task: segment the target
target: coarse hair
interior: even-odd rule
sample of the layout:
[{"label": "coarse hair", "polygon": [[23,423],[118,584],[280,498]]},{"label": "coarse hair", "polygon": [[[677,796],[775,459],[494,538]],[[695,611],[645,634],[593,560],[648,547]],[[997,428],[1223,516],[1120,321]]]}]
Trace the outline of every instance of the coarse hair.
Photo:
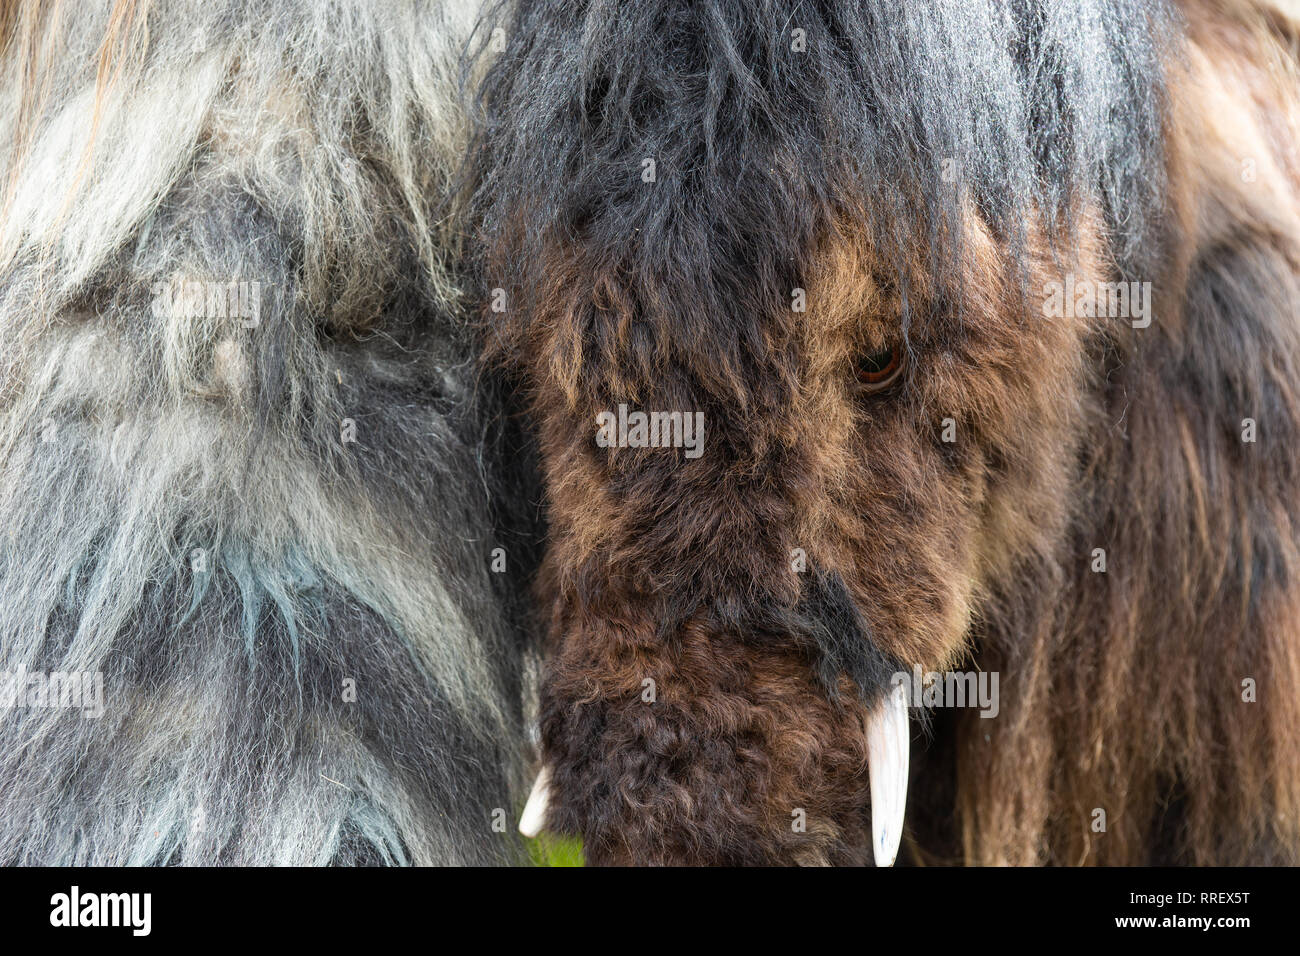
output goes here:
[{"label": "coarse hair", "polygon": [[475,0],[374,5],[360,0],[129,0],[71,5],[55,0],[9,0],[2,5],[0,282],[0,669],[11,675],[58,670],[103,674],[106,713],[96,721],[65,710],[16,706],[0,711],[0,862],[35,864],[208,864],[505,863],[527,858],[513,825],[526,753],[523,713],[528,653],[523,597],[533,560],[529,441],[515,425],[500,378],[480,373],[462,318],[465,285],[449,175],[466,142],[457,61],[478,9]]}]

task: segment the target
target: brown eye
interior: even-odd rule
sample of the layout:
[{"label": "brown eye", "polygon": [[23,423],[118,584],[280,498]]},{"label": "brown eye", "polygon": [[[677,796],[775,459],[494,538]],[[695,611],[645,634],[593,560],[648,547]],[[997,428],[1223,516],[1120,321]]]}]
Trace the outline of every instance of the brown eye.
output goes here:
[{"label": "brown eye", "polygon": [[900,376],[905,364],[905,353],[901,345],[896,345],[890,348],[858,358],[856,370],[857,379],[865,392],[872,393],[883,391],[893,385]]}]

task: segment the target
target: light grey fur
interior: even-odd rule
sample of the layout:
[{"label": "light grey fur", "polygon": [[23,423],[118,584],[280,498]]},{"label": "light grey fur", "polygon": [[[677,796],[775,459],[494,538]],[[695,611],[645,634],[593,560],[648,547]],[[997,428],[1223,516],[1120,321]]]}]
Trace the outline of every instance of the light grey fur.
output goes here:
[{"label": "light grey fur", "polygon": [[[463,138],[456,61],[477,2],[158,0],[149,6],[145,52],[126,54],[96,116],[96,53],[108,27],[108,3],[64,9],[58,51],[42,62],[35,134],[23,150],[12,49],[0,98],[0,141],[9,146],[0,171],[15,182],[0,234],[0,670],[102,672],[105,715],[96,721],[71,711],[18,706],[0,709],[0,862],[55,864],[318,864],[330,862],[486,863],[519,860],[522,849],[511,825],[523,780],[521,591],[528,568],[523,526],[499,506],[526,467],[503,428],[495,389],[475,370],[472,345],[460,330],[454,223],[441,205]],[[174,282],[242,283],[257,296],[256,319],[173,308],[159,292]],[[491,550],[506,548],[507,573],[491,574]]]}]

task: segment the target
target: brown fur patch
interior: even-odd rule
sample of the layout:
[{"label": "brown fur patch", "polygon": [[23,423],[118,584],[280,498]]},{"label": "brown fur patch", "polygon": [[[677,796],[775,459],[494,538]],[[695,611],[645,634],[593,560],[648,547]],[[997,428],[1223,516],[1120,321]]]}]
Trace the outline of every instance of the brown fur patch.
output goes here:
[{"label": "brown fur patch", "polygon": [[[1295,391],[1300,359],[1300,182],[1297,177],[1295,69],[1248,4],[1187,4],[1191,44],[1188,72],[1176,74],[1170,134],[1171,233],[1177,237],[1151,328],[1094,342],[1097,365],[1107,369],[1076,490],[1080,507],[1061,570],[1041,586],[1054,607],[1023,599],[1035,569],[1024,567],[1021,592],[1006,588],[983,634],[982,666],[1002,669],[1006,718],[987,722],[962,714],[956,771],[962,859],[982,863],[1141,864],[1155,862],[1209,864],[1300,861],[1300,646],[1299,490],[1300,409]],[[1088,574],[1087,557],[1093,546],[1108,550],[1107,574]],[[1242,442],[1244,418],[1258,421],[1258,443]],[[1257,703],[1244,702],[1242,680],[1257,683]],[[1098,809],[1106,811],[1106,832],[1093,830]]]},{"label": "brown fur patch", "polygon": [[[1153,282],[1154,324],[1133,330],[1127,318],[1049,317],[1039,309],[1049,281],[1115,281],[1103,215],[1078,207],[1068,234],[1030,223],[1019,256],[970,208],[957,287],[936,284],[922,236],[901,271],[852,215],[825,227],[802,264],[756,285],[807,289],[806,313],[737,287],[728,316],[698,315],[671,293],[672,277],[640,273],[578,236],[553,237],[525,319],[508,318],[493,347],[526,370],[540,428],[553,534],[541,592],[552,608],[552,655],[543,686],[544,759],[555,768],[550,826],[582,836],[591,863],[837,863],[863,860],[869,843],[864,728],[880,682],[818,684],[819,648],[806,623],[832,609],[809,599],[814,580],[844,587],[855,612],[827,624],[849,629],[868,676],[891,664],[939,670],[964,664],[1001,674],[1002,714],[989,721],[970,711],[937,716],[933,744],[918,747],[909,814],[914,858],[987,863],[1296,862],[1300,851],[1300,662],[1298,381],[1300,268],[1294,67],[1266,22],[1241,5],[1189,4],[1190,66],[1174,73],[1168,144],[1167,247]],[[618,407],[704,412],[708,439],[698,460],[671,449],[596,447],[597,415]],[[896,343],[910,356],[904,380],[890,395],[862,396],[854,361]],[[1258,420],[1259,442],[1241,442],[1242,418]],[[1258,703],[1242,702],[1242,679],[1258,682]],[[1107,572],[1091,571],[1093,548],[1106,549]],[[1093,832],[1096,809],[1106,810],[1106,832]],[[868,201],[844,188],[843,208]],[[790,826],[802,807],[808,831]],[[1248,155],[1256,177],[1239,176]]]}]

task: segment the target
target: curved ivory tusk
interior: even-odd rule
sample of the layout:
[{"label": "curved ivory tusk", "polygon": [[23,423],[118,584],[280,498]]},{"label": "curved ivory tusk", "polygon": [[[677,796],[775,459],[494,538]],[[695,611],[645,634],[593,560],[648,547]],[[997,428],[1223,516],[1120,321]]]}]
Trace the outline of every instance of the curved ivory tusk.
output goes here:
[{"label": "curved ivory tusk", "polygon": [[901,681],[887,691],[884,699],[872,715],[868,727],[868,751],[874,860],[877,866],[892,866],[896,857],[902,833],[908,783],[910,739],[905,685]]},{"label": "curved ivory tusk", "polygon": [[543,766],[533,786],[521,816],[518,827],[521,834],[530,838],[536,837],[543,828],[549,801],[550,767]]}]

